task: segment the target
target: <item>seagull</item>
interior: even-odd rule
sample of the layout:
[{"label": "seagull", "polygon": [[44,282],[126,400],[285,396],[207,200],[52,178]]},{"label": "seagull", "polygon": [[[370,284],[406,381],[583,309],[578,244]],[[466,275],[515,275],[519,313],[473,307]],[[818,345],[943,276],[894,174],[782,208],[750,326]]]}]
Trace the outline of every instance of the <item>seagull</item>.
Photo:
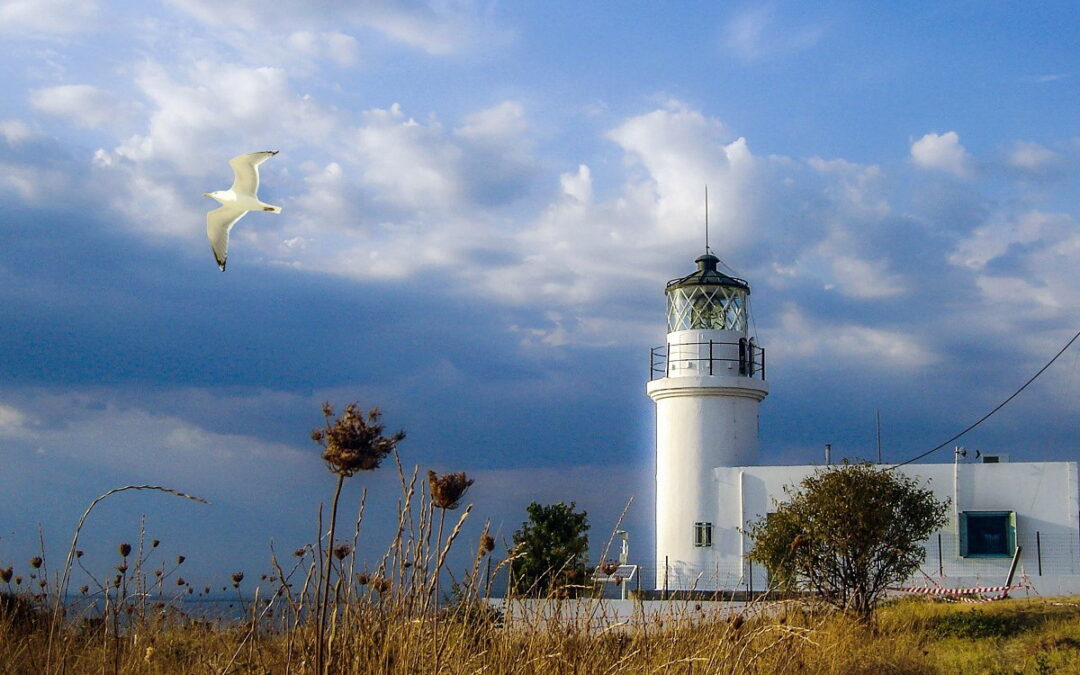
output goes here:
[{"label": "seagull", "polygon": [[234,172],[234,181],[230,189],[205,193],[204,197],[210,197],[221,203],[221,207],[207,213],[207,234],[218,266],[224,273],[226,265],[227,251],[230,229],[249,211],[264,211],[281,214],[281,207],[266,204],[258,199],[259,173],[258,166],[265,161],[279,152],[277,151],[265,151],[238,155],[228,161]]}]

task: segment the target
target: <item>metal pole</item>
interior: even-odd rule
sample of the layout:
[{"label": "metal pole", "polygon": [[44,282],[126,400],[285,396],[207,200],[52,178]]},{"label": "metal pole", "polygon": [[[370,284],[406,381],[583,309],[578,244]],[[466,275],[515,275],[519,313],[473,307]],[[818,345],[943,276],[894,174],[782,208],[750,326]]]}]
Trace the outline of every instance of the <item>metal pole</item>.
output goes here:
[{"label": "metal pole", "polygon": [[709,374],[713,376],[713,340],[709,339]]},{"label": "metal pole", "polygon": [[884,463],[883,462],[881,440],[881,423],[880,408],[876,412],[876,429],[877,451],[877,456],[878,464]]},{"label": "metal pole", "polygon": [[1041,544],[1041,538],[1040,533],[1038,530],[1036,533],[1037,559],[1038,563],[1038,575],[1042,576]]},{"label": "metal pole", "polygon": [[753,568],[752,561],[748,561],[748,575],[749,579],[748,584],[748,590],[751,595],[753,592]]},{"label": "metal pole", "polygon": [[1008,575],[1005,585],[1007,587],[1011,587],[1016,568],[1022,551],[1022,547],[1018,545],[1016,547]]},{"label": "metal pole", "polygon": [[939,570],[939,577],[943,577],[943,565],[942,542],[942,537],[941,533],[938,533],[938,548]]},{"label": "metal pole", "polygon": [[666,600],[668,597],[668,556],[665,556],[664,571],[664,582],[663,586],[664,592],[664,599]]}]

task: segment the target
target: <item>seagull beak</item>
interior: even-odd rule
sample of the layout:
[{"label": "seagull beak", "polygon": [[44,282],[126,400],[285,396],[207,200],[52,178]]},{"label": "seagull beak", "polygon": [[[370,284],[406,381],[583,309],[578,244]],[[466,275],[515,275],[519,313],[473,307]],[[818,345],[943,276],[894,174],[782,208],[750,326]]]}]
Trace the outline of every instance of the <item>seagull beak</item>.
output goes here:
[{"label": "seagull beak", "polygon": [[206,197],[212,197],[212,194],[210,193],[204,193],[203,196]]}]

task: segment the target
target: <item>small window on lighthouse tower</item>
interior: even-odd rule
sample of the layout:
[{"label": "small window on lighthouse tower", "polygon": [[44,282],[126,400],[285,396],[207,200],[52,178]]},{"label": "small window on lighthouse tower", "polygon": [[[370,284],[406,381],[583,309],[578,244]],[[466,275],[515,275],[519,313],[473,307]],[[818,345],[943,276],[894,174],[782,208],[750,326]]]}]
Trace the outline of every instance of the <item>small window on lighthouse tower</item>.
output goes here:
[{"label": "small window on lighthouse tower", "polygon": [[712,522],[696,522],[694,525],[694,547],[712,547]]}]

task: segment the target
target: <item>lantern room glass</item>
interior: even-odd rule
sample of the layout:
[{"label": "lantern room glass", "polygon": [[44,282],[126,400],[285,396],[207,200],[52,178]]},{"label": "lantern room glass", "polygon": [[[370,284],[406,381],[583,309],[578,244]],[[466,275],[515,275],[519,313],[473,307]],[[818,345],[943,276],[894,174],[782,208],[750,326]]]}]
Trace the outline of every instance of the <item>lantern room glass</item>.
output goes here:
[{"label": "lantern room glass", "polygon": [[691,285],[668,289],[668,332],[688,330],[728,330],[746,333],[746,290],[736,286],[711,285]]}]

